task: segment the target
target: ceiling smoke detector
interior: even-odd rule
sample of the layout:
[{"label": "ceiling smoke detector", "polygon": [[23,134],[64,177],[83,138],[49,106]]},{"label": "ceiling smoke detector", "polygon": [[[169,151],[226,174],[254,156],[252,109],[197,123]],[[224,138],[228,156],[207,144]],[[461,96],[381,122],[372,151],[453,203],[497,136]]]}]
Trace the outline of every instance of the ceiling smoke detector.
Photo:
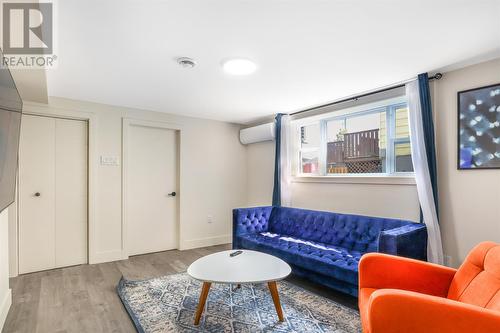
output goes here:
[{"label": "ceiling smoke detector", "polygon": [[188,57],[179,57],[181,58],[177,58],[177,62],[181,67],[186,68],[192,68],[196,66],[196,64],[195,60]]}]

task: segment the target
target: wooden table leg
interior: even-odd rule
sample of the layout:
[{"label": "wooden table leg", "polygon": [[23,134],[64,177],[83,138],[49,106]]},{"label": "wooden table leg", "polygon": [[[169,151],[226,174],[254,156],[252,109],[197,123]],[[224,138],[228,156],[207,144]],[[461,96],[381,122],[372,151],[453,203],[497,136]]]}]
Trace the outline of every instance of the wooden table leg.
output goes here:
[{"label": "wooden table leg", "polygon": [[275,281],[271,282],[268,282],[268,285],[274,304],[279,320],[280,321],[284,321],[283,313],[282,310],[281,306],[278,292],[277,285]]},{"label": "wooden table leg", "polygon": [[211,283],[209,282],[204,282],[202,288],[199,300],[199,302],[195,315],[194,323],[195,325],[199,325],[200,319],[203,312],[208,294],[210,289]]}]

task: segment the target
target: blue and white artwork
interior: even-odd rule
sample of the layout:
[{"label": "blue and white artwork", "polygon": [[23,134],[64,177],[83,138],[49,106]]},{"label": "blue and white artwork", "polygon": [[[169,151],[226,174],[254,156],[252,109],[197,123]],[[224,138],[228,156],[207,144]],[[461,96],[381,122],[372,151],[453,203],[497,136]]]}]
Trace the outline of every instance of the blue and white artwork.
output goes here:
[{"label": "blue and white artwork", "polygon": [[484,87],[458,92],[458,168],[461,169],[477,169],[500,168],[500,84]]}]

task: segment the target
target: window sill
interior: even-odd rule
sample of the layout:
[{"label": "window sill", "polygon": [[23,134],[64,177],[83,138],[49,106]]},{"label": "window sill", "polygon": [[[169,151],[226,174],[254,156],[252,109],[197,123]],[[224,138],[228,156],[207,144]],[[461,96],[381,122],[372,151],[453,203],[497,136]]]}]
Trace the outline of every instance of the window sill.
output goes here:
[{"label": "window sill", "polygon": [[307,175],[299,175],[292,177],[292,183],[327,183],[350,184],[362,184],[385,185],[415,185],[415,179],[413,174],[405,174],[403,175],[333,175],[329,176]]}]

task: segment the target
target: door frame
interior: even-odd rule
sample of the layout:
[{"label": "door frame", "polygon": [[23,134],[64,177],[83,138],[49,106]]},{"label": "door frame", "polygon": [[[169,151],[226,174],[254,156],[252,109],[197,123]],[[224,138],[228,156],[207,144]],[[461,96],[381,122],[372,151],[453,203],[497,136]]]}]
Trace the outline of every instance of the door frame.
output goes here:
[{"label": "door frame", "polygon": [[[97,199],[96,192],[98,162],[96,138],[97,132],[97,117],[93,112],[77,111],[64,108],[50,107],[48,105],[31,102],[25,102],[23,106],[23,115],[41,116],[46,117],[85,121],[87,122],[88,147],[87,156],[87,175],[88,179],[87,198],[87,223],[88,227],[87,238],[87,260],[88,264],[92,264],[102,262],[95,246],[96,242],[96,224],[95,216]],[[19,190],[19,176],[17,176],[16,187],[16,203],[10,207],[15,206],[15,211],[9,210],[9,216],[12,211],[15,216],[15,237],[8,240],[15,239],[16,245],[9,248],[14,248],[16,252],[9,255],[9,262],[13,263],[10,268],[10,276],[15,278],[19,273]],[[9,231],[10,237],[13,234]]]},{"label": "door frame", "polygon": [[123,117],[122,120],[122,259],[129,259],[128,243],[128,219],[126,205],[128,194],[128,183],[127,179],[128,171],[128,148],[129,130],[131,126],[137,126],[173,130],[176,132],[177,138],[176,142],[177,148],[177,173],[176,177],[177,181],[177,190],[179,194],[177,197],[177,206],[176,227],[177,231],[176,240],[176,248],[179,249],[180,245],[180,236],[181,232],[180,225],[180,211],[182,194],[181,181],[181,173],[182,153],[181,146],[183,130],[181,124],[167,122],[144,120],[145,119],[127,118]]}]

